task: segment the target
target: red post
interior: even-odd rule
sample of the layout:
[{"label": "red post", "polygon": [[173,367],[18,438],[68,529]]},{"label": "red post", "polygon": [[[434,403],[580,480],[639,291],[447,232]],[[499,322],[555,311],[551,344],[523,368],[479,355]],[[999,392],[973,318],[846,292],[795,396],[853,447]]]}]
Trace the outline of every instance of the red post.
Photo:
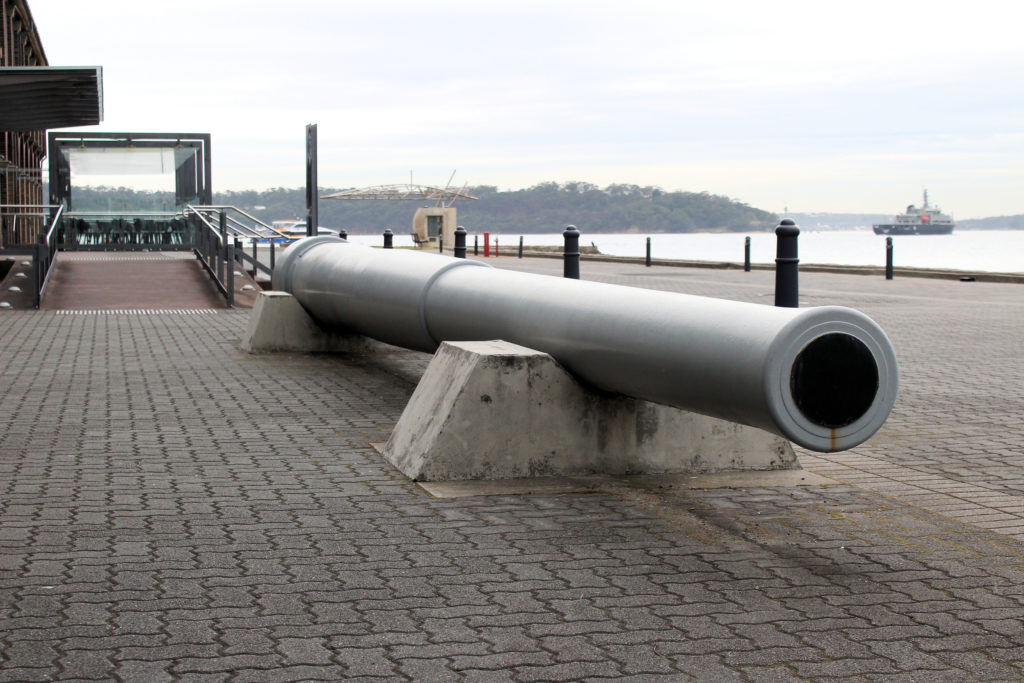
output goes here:
[{"label": "red post", "polygon": [[495,246],[494,253],[495,257],[499,257],[499,242],[497,236],[495,238]]},{"label": "red post", "polygon": [[489,232],[484,232],[484,257],[490,257],[490,239]]}]

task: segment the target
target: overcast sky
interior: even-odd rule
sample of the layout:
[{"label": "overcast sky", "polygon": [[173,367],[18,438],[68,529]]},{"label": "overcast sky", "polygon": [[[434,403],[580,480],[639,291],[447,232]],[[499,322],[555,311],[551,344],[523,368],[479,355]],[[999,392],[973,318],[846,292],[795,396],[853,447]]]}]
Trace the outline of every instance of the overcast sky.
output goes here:
[{"label": "overcast sky", "polygon": [[518,188],[546,181],[584,180],[603,186],[617,182],[722,194],[769,211],[838,211],[894,213],[919,200],[923,188],[942,209],[963,218],[1024,213],[1024,58],[1019,29],[1024,11],[1009,2],[939,3],[903,0],[840,2],[776,0],[465,1],[247,0],[29,0],[50,65],[102,65],[105,121],[89,130],[211,133],[215,191],[304,186],[305,124],[318,123],[320,186],[353,187],[408,182],[443,185],[457,169],[453,183]]}]

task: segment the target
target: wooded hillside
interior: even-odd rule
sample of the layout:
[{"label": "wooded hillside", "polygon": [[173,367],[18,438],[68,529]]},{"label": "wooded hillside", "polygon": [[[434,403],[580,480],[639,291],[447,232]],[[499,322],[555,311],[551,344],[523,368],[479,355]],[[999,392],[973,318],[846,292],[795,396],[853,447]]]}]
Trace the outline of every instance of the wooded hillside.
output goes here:
[{"label": "wooded hillside", "polygon": [[[479,200],[457,202],[458,222],[472,232],[487,231],[518,234],[561,232],[567,224],[574,224],[583,232],[641,232],[645,233],[715,231],[747,232],[773,229],[779,221],[775,215],[722,196],[707,193],[669,192],[653,187],[619,184],[603,188],[584,182],[547,182],[522,190],[500,191],[494,186],[468,187],[467,191]],[[321,200],[319,204],[320,226],[345,229],[351,233],[375,233],[389,227],[397,233],[409,230],[417,203],[410,201],[349,201]],[[275,188],[264,191],[234,191],[215,193],[214,203],[236,206],[267,222],[305,216],[305,191],[301,188]],[[173,193],[143,192],[122,188],[99,188],[77,187],[73,190],[73,209],[78,210],[126,211],[136,207],[142,210],[167,210],[173,207]],[[331,188],[321,188],[320,195],[338,191]]]}]

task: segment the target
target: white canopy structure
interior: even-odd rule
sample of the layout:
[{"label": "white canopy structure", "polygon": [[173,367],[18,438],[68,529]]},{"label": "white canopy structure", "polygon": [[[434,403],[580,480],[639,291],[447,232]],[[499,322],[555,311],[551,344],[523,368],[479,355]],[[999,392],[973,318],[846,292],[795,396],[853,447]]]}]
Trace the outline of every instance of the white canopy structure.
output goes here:
[{"label": "white canopy structure", "polygon": [[394,184],[390,185],[381,185],[364,188],[344,190],[323,196],[322,199],[348,200],[431,200],[436,202],[440,205],[448,205],[458,199],[476,200],[476,198],[463,190],[445,189],[429,186],[414,184]]}]

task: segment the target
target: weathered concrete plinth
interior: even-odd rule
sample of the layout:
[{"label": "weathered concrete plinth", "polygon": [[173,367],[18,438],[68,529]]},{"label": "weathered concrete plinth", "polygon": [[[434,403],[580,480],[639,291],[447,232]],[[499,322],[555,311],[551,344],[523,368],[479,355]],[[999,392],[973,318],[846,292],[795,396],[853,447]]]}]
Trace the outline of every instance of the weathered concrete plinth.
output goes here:
[{"label": "weathered concrete plinth", "polygon": [[795,469],[800,467],[789,441],[764,431],[636,399],[602,394],[582,385],[546,353],[502,341],[443,343],[436,353],[382,451],[386,458],[414,481],[433,481],[603,474],[702,473],[732,471]]},{"label": "weathered concrete plinth", "polygon": [[307,352],[365,352],[378,347],[373,341],[361,335],[323,331],[291,294],[277,291],[264,291],[257,296],[241,346],[243,350],[250,353],[280,351]]}]

